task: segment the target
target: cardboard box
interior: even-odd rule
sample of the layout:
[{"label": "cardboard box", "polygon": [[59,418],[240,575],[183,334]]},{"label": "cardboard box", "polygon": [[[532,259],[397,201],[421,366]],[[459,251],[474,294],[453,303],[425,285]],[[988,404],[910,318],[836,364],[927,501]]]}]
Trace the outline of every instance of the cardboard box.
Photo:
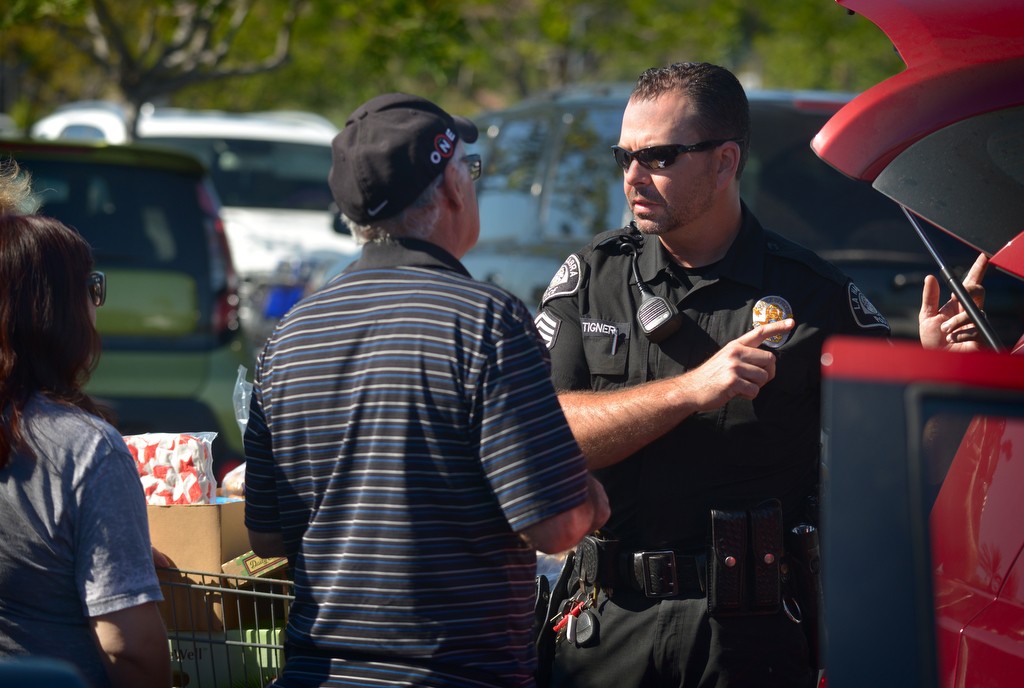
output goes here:
[{"label": "cardboard box", "polygon": [[223,563],[249,551],[248,533],[244,523],[244,500],[227,500],[219,498],[216,504],[171,505],[167,506],[147,505],[147,512],[152,545],[169,558],[174,568],[211,573],[221,573]]},{"label": "cardboard box", "polygon": [[274,628],[234,630],[220,633],[170,633],[169,641],[174,688],[232,688],[247,687],[262,688],[279,675],[284,664],[283,647],[283,630],[279,627]]},{"label": "cardboard box", "polygon": [[173,569],[158,569],[165,600],[161,605],[161,612],[169,629],[185,629],[220,631],[226,628],[239,628],[243,624],[235,610],[238,606],[224,597],[221,568],[223,563],[249,551],[248,533],[244,525],[244,500],[220,500],[214,504],[147,506],[150,533],[153,546],[170,559]]},{"label": "cardboard box", "polygon": [[260,557],[250,550],[246,553],[227,562],[222,565],[222,572],[234,576],[267,577],[269,576],[280,577],[287,565],[287,557],[276,557],[266,558]]}]

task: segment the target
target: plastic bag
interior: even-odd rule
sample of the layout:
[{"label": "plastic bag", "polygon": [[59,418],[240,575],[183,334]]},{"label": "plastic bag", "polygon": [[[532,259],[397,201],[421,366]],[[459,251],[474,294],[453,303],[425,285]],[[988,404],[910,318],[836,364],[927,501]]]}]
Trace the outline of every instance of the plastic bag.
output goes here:
[{"label": "plastic bag", "polygon": [[244,437],[249,415],[249,406],[253,384],[246,381],[247,368],[241,364],[238,369],[238,373],[233,394],[233,402],[235,417],[243,437]]}]

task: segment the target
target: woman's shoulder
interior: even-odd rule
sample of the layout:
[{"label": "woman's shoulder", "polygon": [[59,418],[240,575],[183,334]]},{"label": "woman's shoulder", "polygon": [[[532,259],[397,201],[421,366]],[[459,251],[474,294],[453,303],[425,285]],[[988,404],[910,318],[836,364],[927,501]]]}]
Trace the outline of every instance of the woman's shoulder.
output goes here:
[{"label": "woman's shoulder", "polygon": [[121,435],[110,423],[80,408],[53,400],[37,394],[26,406],[24,416],[25,436],[37,457],[52,460],[56,465],[70,461],[79,466],[109,455],[122,453],[131,458]]}]

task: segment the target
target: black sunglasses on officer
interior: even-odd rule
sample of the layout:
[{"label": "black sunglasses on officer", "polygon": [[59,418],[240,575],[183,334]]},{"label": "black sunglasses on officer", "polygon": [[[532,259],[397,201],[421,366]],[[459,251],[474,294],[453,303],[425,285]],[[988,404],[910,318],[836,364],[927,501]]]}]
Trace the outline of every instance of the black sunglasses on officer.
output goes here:
[{"label": "black sunglasses on officer", "polygon": [[672,165],[680,154],[684,154],[711,150],[729,142],[735,142],[739,143],[741,139],[733,138],[702,141],[694,144],[671,144],[654,146],[632,151],[617,145],[610,147],[618,165],[626,172],[634,160],[644,168],[655,171],[666,168]]}]

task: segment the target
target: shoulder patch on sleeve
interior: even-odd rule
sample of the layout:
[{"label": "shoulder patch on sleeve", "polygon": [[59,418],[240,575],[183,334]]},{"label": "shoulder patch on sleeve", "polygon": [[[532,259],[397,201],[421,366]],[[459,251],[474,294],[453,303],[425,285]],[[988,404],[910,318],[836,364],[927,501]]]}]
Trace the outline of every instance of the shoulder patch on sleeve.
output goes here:
[{"label": "shoulder patch on sleeve", "polygon": [[866,295],[851,281],[848,286],[849,305],[854,319],[858,326],[863,329],[884,328],[889,331],[890,327],[886,319],[873,305]]},{"label": "shoulder patch on sleeve", "polygon": [[581,262],[578,254],[572,254],[565,261],[554,276],[543,294],[540,306],[542,307],[553,298],[573,295],[579,290],[581,279]]},{"label": "shoulder patch on sleeve", "polygon": [[541,337],[544,341],[548,349],[552,349],[556,340],[560,325],[560,320],[559,320],[545,311],[541,311],[534,319],[534,323],[537,330]]}]

